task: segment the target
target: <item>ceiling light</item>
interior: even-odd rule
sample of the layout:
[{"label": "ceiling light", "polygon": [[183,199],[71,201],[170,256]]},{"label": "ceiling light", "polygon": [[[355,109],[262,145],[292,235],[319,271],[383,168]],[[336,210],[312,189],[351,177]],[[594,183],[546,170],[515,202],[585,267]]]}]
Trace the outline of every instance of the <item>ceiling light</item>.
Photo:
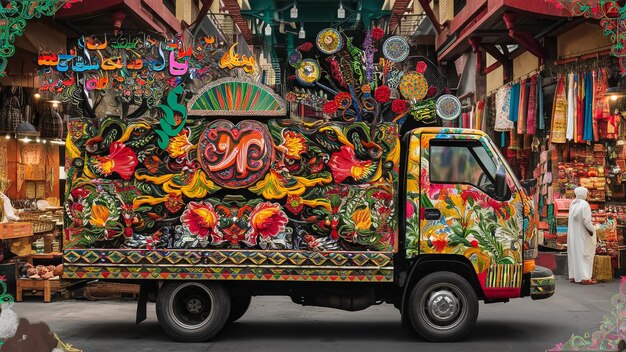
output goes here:
[{"label": "ceiling light", "polygon": [[290,17],[293,18],[297,18],[298,16],[298,11],[295,1],[293,5],[293,6],[290,11]]},{"label": "ceiling light", "polygon": [[39,99],[41,96],[39,92],[37,92],[34,94],[34,98],[36,99]]},{"label": "ceiling light", "polygon": [[341,1],[339,7],[337,11],[337,15],[338,19],[344,19],[345,17],[345,10],[342,5],[342,3]]},{"label": "ceiling light", "polygon": [[51,140],[50,143],[55,144],[61,145],[65,145],[65,141],[64,141],[60,139],[56,139],[58,140]]},{"label": "ceiling light", "polygon": [[266,36],[271,36],[272,32],[272,28],[271,28],[270,24],[267,24],[265,28],[264,32]]},{"label": "ceiling light", "polygon": [[303,24],[302,22],[300,29],[298,33],[298,38],[301,39],[305,39],[306,33],[303,26]]},{"label": "ceiling light", "polygon": [[606,90],[605,95],[605,97],[611,97],[609,98],[613,101],[619,100],[617,99],[626,96],[626,91],[622,90],[622,88],[620,87],[610,87]]},{"label": "ceiling light", "polygon": [[24,137],[20,139],[19,140],[25,143],[29,143],[31,140],[31,139],[27,137]]},{"label": "ceiling light", "polygon": [[11,138],[10,134],[6,134],[5,138],[8,140]]}]

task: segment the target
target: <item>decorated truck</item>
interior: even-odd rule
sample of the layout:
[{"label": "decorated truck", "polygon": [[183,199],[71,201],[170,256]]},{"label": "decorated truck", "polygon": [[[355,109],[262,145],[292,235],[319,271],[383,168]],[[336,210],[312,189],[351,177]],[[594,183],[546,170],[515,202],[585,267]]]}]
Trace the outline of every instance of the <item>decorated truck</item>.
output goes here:
[{"label": "decorated truck", "polygon": [[[159,41],[149,38],[82,38],[70,55],[39,54],[44,71],[42,90],[53,90],[82,117],[70,119],[66,144],[67,189],[65,203],[64,250],[64,278],[68,280],[108,280],[141,283],[136,321],[145,320],[148,297],[156,293],[156,314],[163,329],[176,340],[205,341],[216,335],[225,325],[244,316],[253,296],[285,295],[298,304],[357,311],[382,302],[395,305],[403,322],[429,341],[459,340],[471,330],[477,320],[479,303],[503,302],[517,297],[547,298],[554,292],[554,278],[548,270],[535,268],[537,241],[533,203],[492,141],[483,131],[437,127],[438,117],[453,118],[460,105],[441,85],[435,66],[424,57],[407,64],[403,39],[367,31],[363,50],[352,46],[353,39],[331,28],[320,34],[317,44],[304,43],[290,54],[289,90],[280,96],[252,76],[258,68],[253,57],[237,54],[235,45],[219,44],[209,35],[185,46],[183,38]],[[384,55],[375,63],[371,48],[381,43]],[[316,47],[328,60],[306,58],[319,56]]]}]

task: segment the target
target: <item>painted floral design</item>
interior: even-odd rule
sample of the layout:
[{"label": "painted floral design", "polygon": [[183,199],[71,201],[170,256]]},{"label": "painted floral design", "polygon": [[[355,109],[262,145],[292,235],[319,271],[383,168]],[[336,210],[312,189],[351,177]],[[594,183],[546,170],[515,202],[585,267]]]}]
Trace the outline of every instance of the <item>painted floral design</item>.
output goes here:
[{"label": "painted floral design", "polygon": [[109,155],[103,157],[101,156],[96,156],[94,162],[94,166],[97,172],[105,176],[109,176],[114,172],[120,175],[123,179],[128,180],[131,178],[138,163],[136,153],[121,142],[113,142],[110,147]]},{"label": "painted floral design", "polygon": [[302,134],[292,131],[286,130],[288,131],[284,131],[283,136],[284,142],[279,146],[281,150],[285,153],[285,157],[290,159],[299,160],[301,159],[300,155],[307,152],[308,148],[305,140]]},{"label": "painted floral design", "polygon": [[[484,287],[492,270],[510,270],[515,265],[522,263],[521,226],[523,215],[522,202],[518,192],[513,192],[510,200],[504,202],[495,200],[475,187],[467,184],[431,184],[428,172],[429,166],[428,160],[429,142],[431,138],[452,138],[445,131],[440,134],[415,135],[411,137],[407,181],[407,202],[406,206],[407,226],[407,234],[406,249],[408,257],[413,257],[421,253],[443,253],[464,255],[472,263]],[[439,210],[442,215],[439,220],[430,220],[420,219],[420,212],[415,209],[419,207],[424,209],[433,208]],[[454,138],[481,140],[480,137],[460,134]]]},{"label": "painted floral design", "polygon": [[106,206],[98,204],[94,204],[91,208],[91,216],[90,223],[94,226],[100,227],[104,227],[109,219],[110,214],[109,210]]},{"label": "painted floral design", "polygon": [[195,235],[201,238],[209,236],[220,239],[221,235],[214,230],[216,230],[219,218],[217,213],[211,203],[201,202],[192,202],[189,202],[186,209],[181,216],[181,223],[188,228],[191,234]]},{"label": "painted floral design", "polygon": [[358,181],[371,176],[370,168],[372,165],[372,160],[359,160],[355,157],[355,153],[353,148],[349,146],[342,146],[339,152],[333,154],[328,165],[331,169],[334,178],[336,182],[343,182],[349,177]]},{"label": "painted floral design", "polygon": [[177,158],[186,155],[188,151],[192,149],[194,145],[190,143],[188,138],[189,132],[186,128],[177,135],[171,138],[170,137],[170,142],[166,150],[169,156],[173,158]]},{"label": "painted floral design", "polygon": [[285,230],[285,226],[287,223],[288,219],[286,215],[281,209],[280,205],[277,203],[263,202],[256,206],[250,216],[250,221],[253,234],[258,236],[264,239],[268,239],[276,236]]}]

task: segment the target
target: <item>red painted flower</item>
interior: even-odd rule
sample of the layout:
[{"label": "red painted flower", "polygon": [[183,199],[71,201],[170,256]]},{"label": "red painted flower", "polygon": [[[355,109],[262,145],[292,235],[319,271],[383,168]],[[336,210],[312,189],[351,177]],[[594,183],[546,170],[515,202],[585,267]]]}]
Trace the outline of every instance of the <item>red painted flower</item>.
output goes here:
[{"label": "red painted flower", "polygon": [[71,207],[72,210],[78,212],[82,212],[83,210],[83,205],[80,203],[73,203]]},{"label": "red painted flower", "polygon": [[297,215],[302,210],[304,205],[303,204],[300,197],[294,195],[290,195],[287,200],[286,205],[287,210],[288,210],[292,213]]},{"label": "red painted flower", "polygon": [[437,252],[441,252],[444,250],[448,243],[448,239],[446,234],[444,233],[440,233],[433,235],[431,238],[431,242],[432,244],[435,248]]},{"label": "red painted flower", "polygon": [[384,85],[377,87],[374,93],[374,96],[376,100],[380,103],[385,103],[389,101],[391,94],[391,90],[388,86]]},{"label": "red painted flower", "polygon": [[340,92],[334,97],[334,101],[338,108],[344,110],[348,108],[352,103],[352,98],[350,93],[348,92]]},{"label": "red painted flower", "polygon": [[478,246],[478,241],[476,240],[472,240],[470,243],[473,248],[477,248]]},{"label": "red painted flower", "polygon": [[414,208],[413,203],[409,201],[407,201],[406,204],[406,217],[408,218],[412,217],[415,211]]},{"label": "red painted flower", "polygon": [[372,37],[375,40],[380,40],[384,35],[384,30],[378,27],[374,27],[371,31]]},{"label": "red painted flower", "polygon": [[392,105],[391,107],[393,112],[397,114],[400,114],[405,112],[408,108],[408,103],[404,100],[399,99],[395,99],[392,101]]},{"label": "red painted flower", "polygon": [[326,114],[330,115],[335,113],[338,109],[338,108],[337,104],[333,101],[329,101],[323,105],[323,113]]},{"label": "red painted flower", "polygon": [[288,221],[287,215],[282,211],[278,203],[264,202],[257,205],[252,212],[250,216],[250,222],[254,233],[264,239],[268,239],[276,236],[285,230],[285,226]]},{"label": "red painted flower", "polygon": [[72,190],[70,193],[71,194],[73,198],[77,199],[86,198],[90,193],[89,191],[81,187],[80,187]]},{"label": "red painted flower", "polygon": [[187,207],[180,218],[182,224],[186,226],[192,234],[196,235],[201,238],[203,238],[209,235],[214,236],[216,228],[218,224],[219,217],[212,204],[203,202],[193,202],[187,203]]},{"label": "red painted flower", "polygon": [[165,205],[169,212],[174,213],[178,212],[182,207],[184,204],[182,197],[182,194],[178,194],[178,195],[171,193],[167,196],[166,202],[165,200]]},{"label": "red painted flower", "polygon": [[423,61],[419,61],[416,65],[416,71],[419,73],[423,74],[425,72],[427,68],[427,64]]},{"label": "red painted flower", "polygon": [[[224,240],[228,241],[231,245],[236,246],[241,242],[246,240],[246,231],[234,223],[230,227],[222,229]],[[250,245],[256,245],[256,237],[253,242],[247,243]]]},{"label": "red painted flower", "polygon": [[438,93],[438,89],[434,86],[430,86],[428,89],[427,93],[427,97],[433,97]]},{"label": "red painted flower", "polygon": [[371,160],[363,161],[364,160],[359,160],[355,157],[354,148],[345,145],[341,147],[339,152],[333,153],[328,164],[331,169],[335,182],[339,183],[343,182],[346,178],[351,177],[355,180],[360,180],[364,175],[367,168],[371,166],[372,162]]},{"label": "red painted flower", "polygon": [[133,235],[133,231],[132,228],[128,227],[124,230],[124,233],[126,237],[130,237]]},{"label": "red painted flower", "polygon": [[372,197],[379,199],[386,200],[392,200],[392,198],[393,198],[391,193],[382,191],[377,191],[372,194]]},{"label": "red painted flower", "polygon": [[121,142],[113,142],[110,146],[110,150],[109,155],[103,157],[101,156],[96,156],[97,163],[96,167],[99,172],[106,176],[110,175],[114,172],[118,173],[124,180],[130,180],[138,163],[136,153]]}]

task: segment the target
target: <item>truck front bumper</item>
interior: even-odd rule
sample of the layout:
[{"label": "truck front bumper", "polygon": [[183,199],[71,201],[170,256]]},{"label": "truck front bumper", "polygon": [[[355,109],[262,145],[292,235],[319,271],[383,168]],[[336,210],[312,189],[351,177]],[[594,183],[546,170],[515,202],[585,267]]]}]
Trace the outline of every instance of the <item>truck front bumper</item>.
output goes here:
[{"label": "truck front bumper", "polygon": [[555,291],[555,278],[553,273],[548,269],[537,265],[531,273],[531,297],[533,300],[544,299],[551,297]]}]

